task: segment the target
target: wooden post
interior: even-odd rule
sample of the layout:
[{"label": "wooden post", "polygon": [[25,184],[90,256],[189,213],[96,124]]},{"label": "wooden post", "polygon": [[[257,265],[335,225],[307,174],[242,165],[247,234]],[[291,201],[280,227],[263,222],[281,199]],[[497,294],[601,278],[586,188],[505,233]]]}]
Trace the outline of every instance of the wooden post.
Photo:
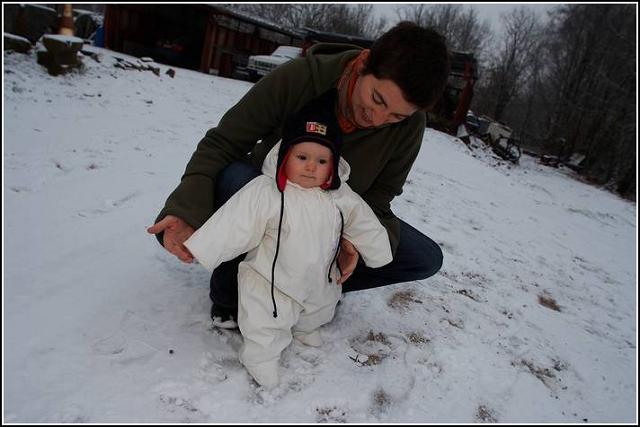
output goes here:
[{"label": "wooden post", "polygon": [[61,18],[59,27],[58,34],[69,36],[74,36],[74,24],[72,8],[72,4],[64,4],[63,14]]}]

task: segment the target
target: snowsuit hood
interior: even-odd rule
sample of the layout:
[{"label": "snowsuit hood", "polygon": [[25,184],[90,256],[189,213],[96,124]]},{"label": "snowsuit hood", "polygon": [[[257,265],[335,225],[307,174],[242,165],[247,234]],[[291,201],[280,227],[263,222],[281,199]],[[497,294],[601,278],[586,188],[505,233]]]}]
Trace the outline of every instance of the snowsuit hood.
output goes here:
[{"label": "snowsuit hood", "polygon": [[[281,143],[281,140],[270,150],[265,159],[262,168],[262,173],[267,176],[275,180],[276,176],[278,159],[278,155]],[[350,173],[351,169],[348,163],[341,157],[340,158],[338,164],[338,174],[342,182],[346,182],[349,178]]]},{"label": "snowsuit hood", "polygon": [[279,191],[284,191],[287,179],[284,166],[290,150],[294,145],[305,142],[313,142],[328,148],[332,154],[331,167],[331,173],[327,182],[321,185],[321,189],[338,189],[341,182],[338,171],[340,155],[342,146],[342,132],[336,116],[338,93],[337,89],[332,89],[307,104],[299,111],[288,116],[285,120],[279,152],[276,179]]}]

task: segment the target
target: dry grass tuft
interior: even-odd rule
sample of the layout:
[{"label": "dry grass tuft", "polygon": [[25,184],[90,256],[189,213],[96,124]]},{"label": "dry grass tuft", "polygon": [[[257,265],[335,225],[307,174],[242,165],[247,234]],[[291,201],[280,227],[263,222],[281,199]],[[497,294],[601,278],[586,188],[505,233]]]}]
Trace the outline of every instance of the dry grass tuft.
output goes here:
[{"label": "dry grass tuft", "polygon": [[545,292],[545,293],[541,294],[538,296],[538,300],[539,304],[556,311],[561,312],[561,308],[560,307],[552,296]]}]

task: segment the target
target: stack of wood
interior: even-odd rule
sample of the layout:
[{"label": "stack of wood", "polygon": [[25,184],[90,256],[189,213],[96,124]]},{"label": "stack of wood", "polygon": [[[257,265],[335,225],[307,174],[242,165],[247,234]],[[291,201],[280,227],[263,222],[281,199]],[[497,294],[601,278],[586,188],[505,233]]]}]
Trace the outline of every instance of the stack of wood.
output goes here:
[{"label": "stack of wood", "polygon": [[144,57],[139,59],[135,62],[130,61],[122,58],[116,57],[117,62],[113,66],[126,70],[132,70],[132,69],[140,71],[151,71],[158,76],[160,75],[160,67],[154,64],[153,59],[148,57]]},{"label": "stack of wood", "polygon": [[82,49],[84,43],[82,39],[73,36],[57,35],[43,35],[42,42],[47,51],[38,51],[38,63],[44,66],[48,69],[48,73],[55,76],[68,73],[76,68],[82,67],[83,64],[78,56],[78,52]]}]

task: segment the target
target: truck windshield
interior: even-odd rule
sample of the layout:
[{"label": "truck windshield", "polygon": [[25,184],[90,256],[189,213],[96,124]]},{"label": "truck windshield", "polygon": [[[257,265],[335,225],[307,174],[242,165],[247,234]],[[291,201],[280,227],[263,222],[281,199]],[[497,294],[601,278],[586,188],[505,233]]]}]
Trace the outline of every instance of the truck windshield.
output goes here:
[{"label": "truck windshield", "polygon": [[288,58],[292,59],[297,57],[301,54],[302,50],[301,48],[290,46],[280,46],[273,52],[272,56],[279,56]]}]

